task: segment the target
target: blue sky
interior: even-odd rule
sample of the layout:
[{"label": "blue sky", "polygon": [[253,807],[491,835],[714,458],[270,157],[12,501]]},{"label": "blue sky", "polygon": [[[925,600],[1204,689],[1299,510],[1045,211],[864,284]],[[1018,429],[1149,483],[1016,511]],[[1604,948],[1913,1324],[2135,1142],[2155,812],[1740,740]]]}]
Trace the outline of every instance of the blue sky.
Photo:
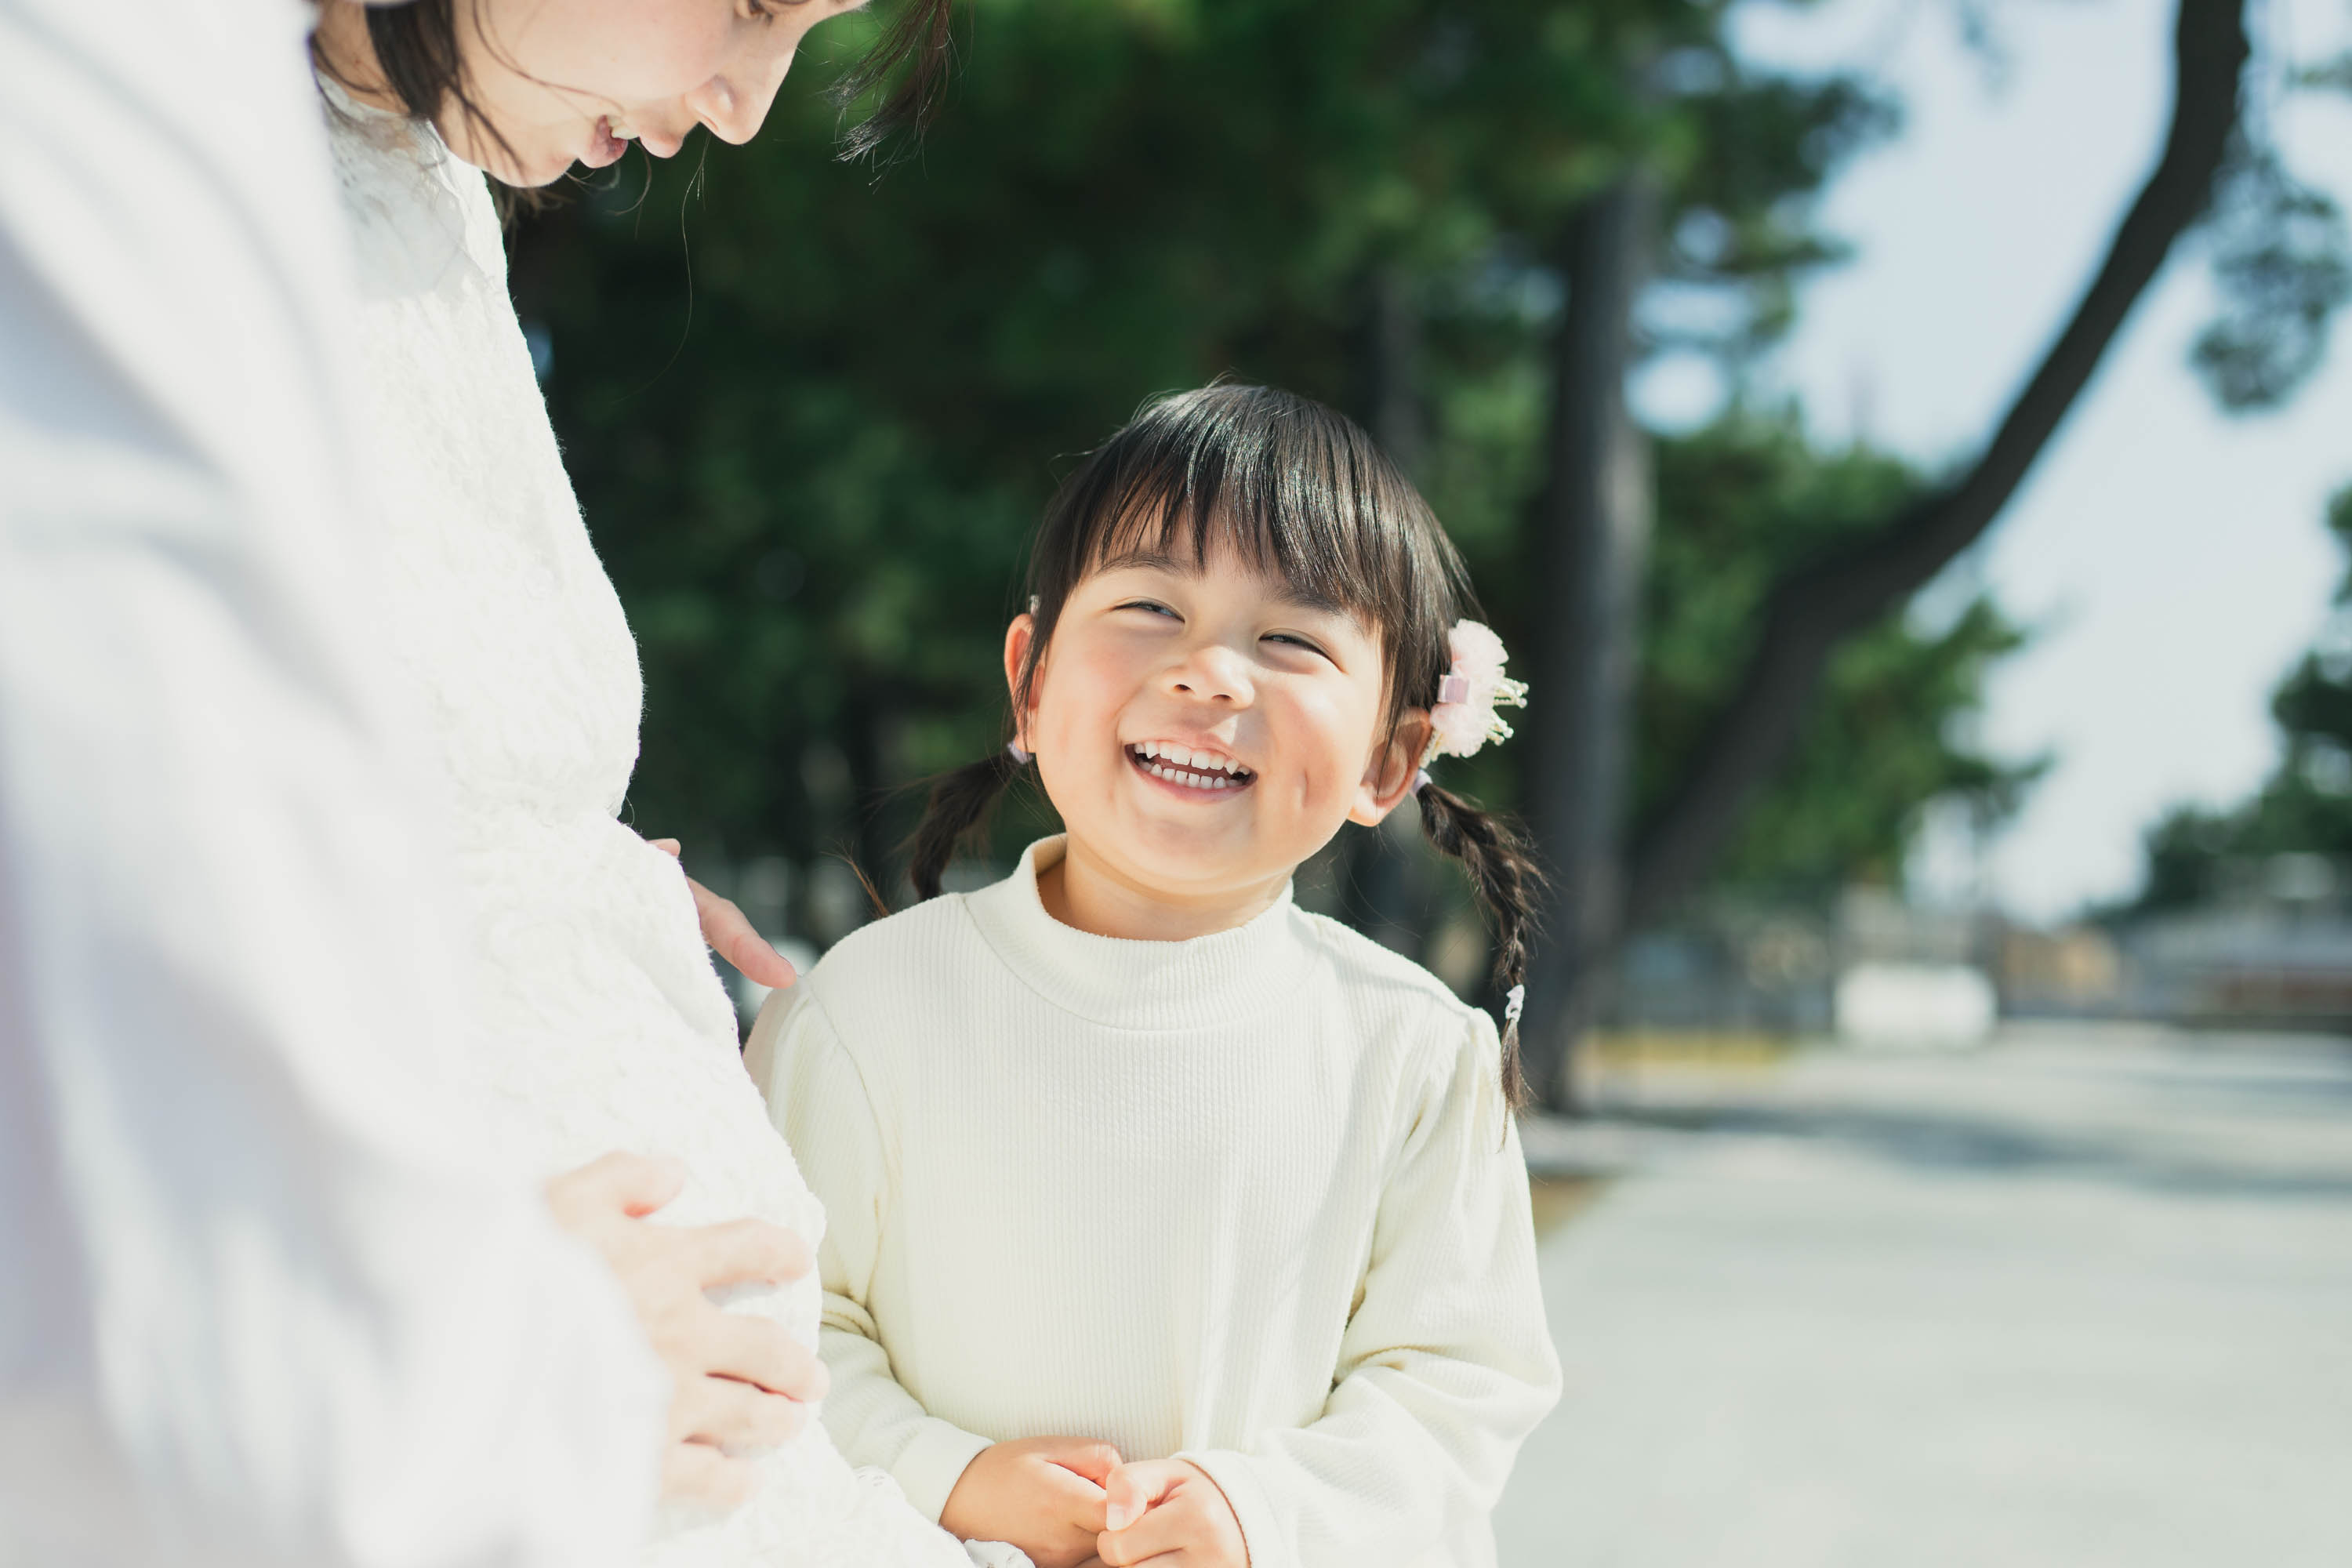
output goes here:
[{"label": "blue sky", "polygon": [[[1930,595],[1979,583],[2037,636],[1993,680],[1980,740],[2005,755],[2054,754],[2056,764],[2017,822],[1976,857],[1946,841],[1923,846],[1924,879],[1950,889],[1979,866],[1990,895],[2018,914],[2048,921],[2136,885],[2140,831],[2171,801],[2233,801],[2255,785],[2275,760],[2268,689],[2321,627],[2342,565],[2320,522],[2326,496],[2352,478],[2352,346],[2341,345],[2288,410],[2238,418],[2216,411],[2187,368],[2186,353],[2210,310],[2210,280],[2194,247],[2177,254],[1993,533]],[[1963,43],[1955,0],[1830,0],[1808,7],[1753,0],[1734,16],[1748,57],[1802,69],[1861,66],[1895,88],[1907,110],[1901,137],[1855,161],[1831,189],[1822,216],[1858,256],[1807,285],[1796,333],[1766,369],[1767,384],[1795,395],[1819,438],[1864,437],[1937,466],[1962,457],[1981,440],[2070,309],[2158,149],[2168,110],[2171,5],[2160,0],[1992,0],[1981,7],[2002,59],[1996,67]],[[2268,93],[2266,110],[2296,172],[2352,207],[2352,103],[2327,95]],[[2352,45],[2352,8],[2339,0],[2270,0],[2263,14],[2269,58],[2316,59]],[[1694,365],[1656,364],[1635,392],[1652,416],[1676,424],[1707,407],[1712,384]]]}]

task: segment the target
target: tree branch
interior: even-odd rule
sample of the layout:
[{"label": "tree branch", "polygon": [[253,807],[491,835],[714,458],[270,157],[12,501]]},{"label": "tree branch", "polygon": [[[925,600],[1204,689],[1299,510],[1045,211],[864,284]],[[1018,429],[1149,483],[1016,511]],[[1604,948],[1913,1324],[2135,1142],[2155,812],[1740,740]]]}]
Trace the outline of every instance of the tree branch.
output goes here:
[{"label": "tree branch", "polygon": [[1909,597],[1991,525],[2085,386],[2130,311],[2162,267],[2175,241],[2203,212],[2239,114],[2240,84],[2249,50],[2240,0],[2181,0],[2175,33],[2175,106],[2164,153],[2116,233],[2099,273],[1974,466],[1956,482],[1908,507],[1858,541],[1792,570],[1767,595],[1758,644],[1739,683],[1694,753],[1677,787],[1636,840],[1624,917],[1629,929],[1654,919],[1696,884],[1731,836],[1745,805],[1792,748],[1831,654],[1842,640]]}]

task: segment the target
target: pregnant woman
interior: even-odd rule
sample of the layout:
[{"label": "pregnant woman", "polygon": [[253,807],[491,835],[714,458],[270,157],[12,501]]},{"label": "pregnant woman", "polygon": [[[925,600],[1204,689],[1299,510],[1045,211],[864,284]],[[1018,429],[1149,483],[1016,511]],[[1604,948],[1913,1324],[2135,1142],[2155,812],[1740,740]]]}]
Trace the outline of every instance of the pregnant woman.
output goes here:
[{"label": "pregnant woman", "polygon": [[[692,1226],[754,1215],[816,1237],[824,1219],[738,1059],[734,1017],[705,952],[691,890],[676,860],[615,819],[636,754],[641,685],[632,637],[578,512],[508,295],[499,226],[480,169],[528,185],[619,158],[632,139],[666,156],[698,124],[732,142],[757,130],[804,33],[849,6],[839,1],[431,0],[393,11],[325,0],[313,42],[341,190],[353,226],[362,297],[360,367],[378,458],[380,551],[397,654],[436,742],[443,810],[465,900],[477,1034],[466,1055],[512,1157],[544,1176],[618,1147],[674,1157],[687,1167],[686,1189],[662,1217]],[[963,1547],[912,1510],[887,1479],[853,1473],[815,1423],[757,1464],[745,1507],[671,1518],[644,1560],[665,1564],[942,1565],[1024,1561],[1007,1547]],[[813,1344],[820,1300],[815,1279],[746,1292],[730,1306],[776,1319]],[[910,13],[902,30],[936,21],[937,5]]]}]

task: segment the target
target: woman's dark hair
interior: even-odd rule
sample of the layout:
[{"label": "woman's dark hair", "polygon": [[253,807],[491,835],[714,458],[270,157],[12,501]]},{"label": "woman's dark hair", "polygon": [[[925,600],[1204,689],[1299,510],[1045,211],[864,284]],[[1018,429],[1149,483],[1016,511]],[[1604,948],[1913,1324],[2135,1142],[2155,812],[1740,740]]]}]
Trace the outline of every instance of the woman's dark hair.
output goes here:
[{"label": "woman's dark hair", "polygon": [[[1013,691],[1013,711],[1026,710],[1032,682],[1070,592],[1103,563],[1138,552],[1204,562],[1221,545],[1316,602],[1353,613],[1380,634],[1389,678],[1386,726],[1391,731],[1410,709],[1433,707],[1452,661],[1448,637],[1456,619],[1475,608],[1461,559],[1419,493],[1360,426],[1321,404],[1276,389],[1224,383],[1155,401],[1080,463],[1050,502],[1032,552],[1027,584],[1035,629]],[[1504,992],[1523,984],[1542,878],[1529,846],[1512,823],[1431,782],[1417,789],[1424,833],[1439,851],[1461,861],[1496,931],[1494,982]],[[919,899],[934,898],[958,846],[980,829],[1022,766],[1007,748],[935,780],[924,817],[909,843],[909,876]],[[1516,1017],[1507,1017],[1503,1030],[1503,1088],[1514,1107],[1524,1101]]]},{"label": "woman's dark hair", "polygon": [[[951,54],[951,0],[906,0],[863,59],[831,90],[845,108],[897,75],[898,79],[873,112],[845,132],[840,150],[845,160],[874,154],[898,129],[919,130],[930,121],[944,85]],[[387,83],[411,118],[429,121],[451,106],[493,142],[505,147],[505,138],[475,104],[468,89],[457,28],[458,5],[480,5],[482,0],[408,0],[407,4],[370,5],[365,16],[370,39]],[[805,4],[808,0],[775,0],[779,5]]]}]

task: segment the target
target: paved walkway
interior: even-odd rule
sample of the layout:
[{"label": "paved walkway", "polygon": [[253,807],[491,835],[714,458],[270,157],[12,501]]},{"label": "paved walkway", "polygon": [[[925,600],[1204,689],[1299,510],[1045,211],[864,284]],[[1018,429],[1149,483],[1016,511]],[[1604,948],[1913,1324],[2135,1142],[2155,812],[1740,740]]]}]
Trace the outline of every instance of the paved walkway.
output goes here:
[{"label": "paved walkway", "polygon": [[1646,1074],[1627,1112],[1595,1129],[1529,1129],[1538,1164],[1631,1166],[1631,1173],[1545,1237],[1542,1266],[1569,1379],[1564,1405],[1528,1445],[1497,1520],[1503,1568],[2337,1568],[2352,1563],[2352,1043],[2041,1027],[1968,1056],[1917,1058],[1821,1051],[1775,1072]]}]

